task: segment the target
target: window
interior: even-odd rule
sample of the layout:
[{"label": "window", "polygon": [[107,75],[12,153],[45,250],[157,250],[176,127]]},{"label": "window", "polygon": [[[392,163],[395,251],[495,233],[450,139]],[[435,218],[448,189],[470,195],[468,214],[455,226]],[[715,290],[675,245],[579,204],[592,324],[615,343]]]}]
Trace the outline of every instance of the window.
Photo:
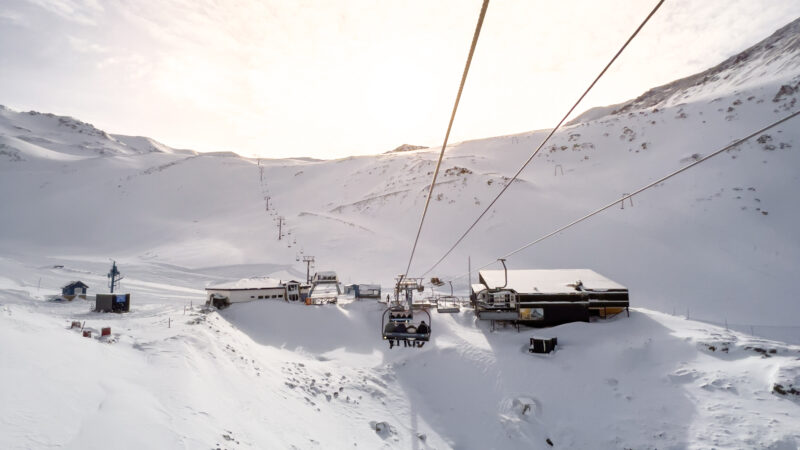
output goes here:
[{"label": "window", "polygon": [[271,297],[272,298],[276,298],[277,296],[273,294]]},{"label": "window", "polygon": [[537,321],[544,320],[544,308],[520,308],[520,320],[526,320]]},{"label": "window", "polygon": [[254,296],[250,296],[251,299],[254,299],[256,297]]},{"label": "window", "polygon": [[283,298],[283,294],[278,294],[277,298],[278,297],[279,298]]},{"label": "window", "polygon": [[257,297],[259,298],[257,299],[262,299],[265,297],[262,295]]}]

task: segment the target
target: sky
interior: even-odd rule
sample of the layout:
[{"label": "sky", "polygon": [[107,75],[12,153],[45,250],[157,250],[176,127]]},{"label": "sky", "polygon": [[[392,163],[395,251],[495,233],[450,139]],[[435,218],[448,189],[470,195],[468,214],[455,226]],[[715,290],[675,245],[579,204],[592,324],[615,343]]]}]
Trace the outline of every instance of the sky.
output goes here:
[{"label": "sky", "polygon": [[[0,4],[0,103],[18,110],[33,110],[73,116],[111,133],[149,136],[172,147],[206,151],[234,151],[245,156],[334,158],[385,152],[403,144],[441,146],[482,2],[478,0],[416,0],[400,1],[344,0],[315,1],[233,0],[3,0]],[[654,0],[493,0],[490,4],[450,140],[454,142],[553,127],[658,1]],[[800,2],[789,0],[668,0],[576,111],[632,99],[652,87],[701,71],[761,40],[800,15]]]}]

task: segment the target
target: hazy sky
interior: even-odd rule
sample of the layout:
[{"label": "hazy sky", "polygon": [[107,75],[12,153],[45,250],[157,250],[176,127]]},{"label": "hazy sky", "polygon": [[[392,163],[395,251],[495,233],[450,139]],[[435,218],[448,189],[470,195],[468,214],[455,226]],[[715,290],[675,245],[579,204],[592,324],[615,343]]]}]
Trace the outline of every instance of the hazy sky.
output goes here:
[{"label": "hazy sky", "polygon": [[[185,0],[1,0],[0,5],[0,103],[14,108],[71,115],[113,133],[146,135],[174,147],[204,151],[232,150],[244,155],[334,157],[383,152],[404,143],[433,146],[441,145],[482,0],[357,1]],[[552,127],[650,10],[656,0],[493,0],[490,5],[450,142]],[[627,100],[656,85],[700,71],[757,42],[800,15],[798,0],[668,0],[579,109]]]}]

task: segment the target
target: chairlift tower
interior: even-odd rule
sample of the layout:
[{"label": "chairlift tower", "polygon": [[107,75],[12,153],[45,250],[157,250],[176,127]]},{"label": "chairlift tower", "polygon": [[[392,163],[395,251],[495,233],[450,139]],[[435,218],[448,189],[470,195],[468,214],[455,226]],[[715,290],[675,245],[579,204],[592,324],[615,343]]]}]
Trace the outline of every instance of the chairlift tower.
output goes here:
[{"label": "chairlift tower", "polygon": [[278,236],[278,240],[281,240],[282,236],[282,227],[285,222],[285,218],[282,216],[280,216],[277,218],[278,222],[278,227],[279,231]]},{"label": "chairlift tower", "polygon": [[302,256],[302,260],[307,266],[307,282],[305,283],[309,284],[310,282],[310,269],[311,265],[315,262],[315,257],[313,256],[307,255],[309,256]]},{"label": "chairlift tower", "polygon": [[123,278],[116,265],[116,261],[112,260],[112,267],[110,271],[107,276],[109,279],[109,283],[110,293],[113,293],[115,288],[119,286],[119,283]]}]

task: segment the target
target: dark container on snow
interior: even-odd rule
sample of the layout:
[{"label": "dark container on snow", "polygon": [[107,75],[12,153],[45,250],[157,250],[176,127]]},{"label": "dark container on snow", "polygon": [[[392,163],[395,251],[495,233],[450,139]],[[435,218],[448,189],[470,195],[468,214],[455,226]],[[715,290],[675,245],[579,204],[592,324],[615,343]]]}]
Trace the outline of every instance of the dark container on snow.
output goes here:
[{"label": "dark container on snow", "polygon": [[557,343],[557,337],[549,338],[539,338],[531,337],[530,340],[529,352],[534,353],[549,353],[555,350]]},{"label": "dark container on snow", "polygon": [[112,294],[96,294],[96,303],[95,312],[129,312],[130,308],[130,294],[119,294],[116,293]]}]

